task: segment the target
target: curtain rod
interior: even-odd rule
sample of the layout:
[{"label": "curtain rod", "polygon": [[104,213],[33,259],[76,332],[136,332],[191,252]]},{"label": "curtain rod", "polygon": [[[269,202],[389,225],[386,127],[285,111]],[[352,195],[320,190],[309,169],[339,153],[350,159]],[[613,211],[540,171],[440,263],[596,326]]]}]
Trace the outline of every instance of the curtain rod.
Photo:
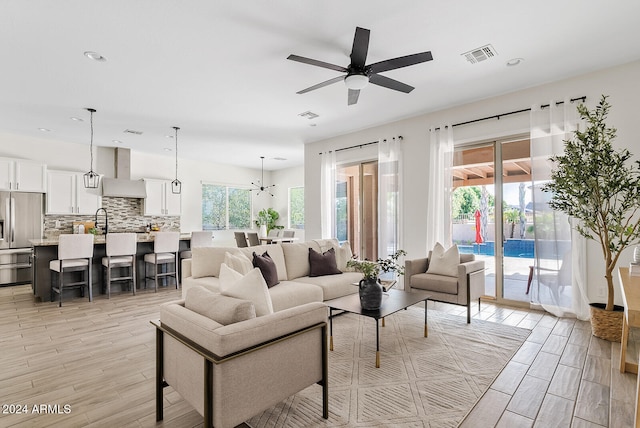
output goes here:
[{"label": "curtain rod", "polygon": [[[351,146],[337,149],[328,151],[327,153],[336,152],[357,148],[361,148],[370,145],[379,143],[379,141],[374,141],[366,143]],[[403,139],[402,135],[397,137],[399,140]],[[323,155],[323,152],[320,152],[319,155]],[[386,141],[386,139],[385,139],[381,141]],[[393,137],[394,140],[396,137]]]},{"label": "curtain rod", "polygon": [[[468,121],[453,124],[452,127],[455,127],[469,124],[491,119],[500,119],[501,117],[531,111],[531,108],[523,109],[495,115],[485,117]],[[586,96],[579,97],[570,99],[570,103],[579,100],[586,101]],[[557,106],[565,103],[564,101],[559,101],[554,104]],[[540,105],[542,109],[546,108],[550,106],[550,104]],[[438,127],[433,130],[436,131],[441,129]]]}]

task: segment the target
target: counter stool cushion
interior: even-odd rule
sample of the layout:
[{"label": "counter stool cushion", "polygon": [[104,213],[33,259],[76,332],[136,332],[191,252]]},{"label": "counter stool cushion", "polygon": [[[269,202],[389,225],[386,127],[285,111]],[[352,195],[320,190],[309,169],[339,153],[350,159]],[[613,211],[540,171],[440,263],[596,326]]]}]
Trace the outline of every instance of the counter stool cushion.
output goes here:
[{"label": "counter stool cushion", "polygon": [[[111,265],[117,264],[121,264],[132,263],[133,261],[133,256],[116,256],[114,257],[110,257]],[[109,265],[109,258],[107,257],[103,257],[102,260],[102,265],[106,267],[110,266]]]},{"label": "counter stool cushion", "polygon": [[89,262],[87,259],[70,259],[68,260],[52,260],[49,265],[51,270],[58,272],[60,272],[60,266],[63,269],[67,268],[76,267],[88,266]]},{"label": "counter stool cushion", "polygon": [[[174,262],[175,260],[175,254],[173,253],[158,253],[157,256],[157,260],[160,262]],[[156,259],[156,254],[154,253],[149,253],[144,255],[144,261],[148,263],[155,263]]]}]

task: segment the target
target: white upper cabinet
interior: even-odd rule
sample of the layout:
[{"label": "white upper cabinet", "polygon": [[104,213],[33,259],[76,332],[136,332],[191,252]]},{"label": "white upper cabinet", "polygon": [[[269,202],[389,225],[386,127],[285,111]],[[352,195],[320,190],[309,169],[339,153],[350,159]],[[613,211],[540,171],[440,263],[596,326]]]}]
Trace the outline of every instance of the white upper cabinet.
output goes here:
[{"label": "white upper cabinet", "polygon": [[93,215],[101,205],[101,198],[99,194],[99,189],[88,189],[84,187],[83,177],[83,173],[63,171],[49,171],[47,183],[46,214],[74,214]]},{"label": "white upper cabinet", "polygon": [[171,181],[166,180],[148,179],[144,179],[146,190],[146,197],[144,200],[144,215],[181,216],[181,194],[174,194],[171,190]]},{"label": "white upper cabinet", "polygon": [[45,164],[38,162],[18,159],[0,158],[0,190],[34,192],[45,193],[47,186],[47,168]]}]

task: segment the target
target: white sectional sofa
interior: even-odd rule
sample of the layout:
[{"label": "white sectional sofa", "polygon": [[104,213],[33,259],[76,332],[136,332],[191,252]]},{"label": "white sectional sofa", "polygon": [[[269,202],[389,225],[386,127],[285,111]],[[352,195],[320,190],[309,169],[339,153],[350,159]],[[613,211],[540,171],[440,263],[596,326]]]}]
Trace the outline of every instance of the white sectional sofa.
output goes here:
[{"label": "white sectional sofa", "polygon": [[[268,289],[275,312],[313,302],[320,302],[358,292],[358,286],[352,285],[362,279],[362,273],[347,271],[346,264],[352,253],[344,244],[341,248],[337,240],[314,240],[300,243],[287,243],[256,246],[244,248],[220,247],[193,248],[191,259],[183,259],[182,264],[183,273],[182,292],[184,298],[190,288],[199,285],[215,292],[220,292],[220,266],[224,261],[226,252],[234,255],[242,253],[251,260],[254,252],[258,254],[268,253],[275,263],[280,283]],[[341,274],[310,277],[309,248],[321,253],[331,248],[335,249],[337,266]]]}]

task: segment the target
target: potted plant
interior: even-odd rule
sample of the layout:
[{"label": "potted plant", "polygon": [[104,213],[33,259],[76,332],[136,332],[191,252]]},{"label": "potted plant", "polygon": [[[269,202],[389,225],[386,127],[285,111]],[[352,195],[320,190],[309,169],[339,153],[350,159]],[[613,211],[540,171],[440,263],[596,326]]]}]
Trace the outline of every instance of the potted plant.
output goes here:
[{"label": "potted plant", "polygon": [[607,303],[590,303],[592,331],[595,336],[618,342],[621,336],[623,308],[614,305],[613,271],[623,250],[640,241],[640,185],[640,162],[628,162],[633,155],[626,149],[614,149],[612,143],[616,136],[616,129],[605,125],[610,106],[604,94],[597,107],[591,111],[581,104],[577,107],[580,117],[587,123],[584,131],[575,131],[572,139],[566,141],[564,154],[550,157],[554,167],[551,174],[551,181],[542,187],[543,191],[552,192],[550,203],[551,208],[563,212],[579,221],[576,231],[586,238],[594,240],[600,244],[605,268],[605,278],[607,285]]},{"label": "potted plant", "polygon": [[398,250],[392,255],[384,259],[379,258],[376,262],[367,260],[360,260],[352,259],[347,262],[347,267],[350,267],[359,272],[363,273],[363,278],[359,283],[359,292],[361,305],[364,310],[376,310],[381,307],[383,288],[379,281],[380,272],[385,273],[394,272],[399,275],[404,275],[404,266],[398,262],[398,258],[407,254],[404,250]]},{"label": "potted plant", "polygon": [[275,224],[279,217],[279,213],[272,208],[267,208],[269,209],[264,209],[258,212],[257,218],[254,223],[261,229],[261,233],[262,237],[266,237],[271,229],[283,229],[285,226],[279,226]]}]

